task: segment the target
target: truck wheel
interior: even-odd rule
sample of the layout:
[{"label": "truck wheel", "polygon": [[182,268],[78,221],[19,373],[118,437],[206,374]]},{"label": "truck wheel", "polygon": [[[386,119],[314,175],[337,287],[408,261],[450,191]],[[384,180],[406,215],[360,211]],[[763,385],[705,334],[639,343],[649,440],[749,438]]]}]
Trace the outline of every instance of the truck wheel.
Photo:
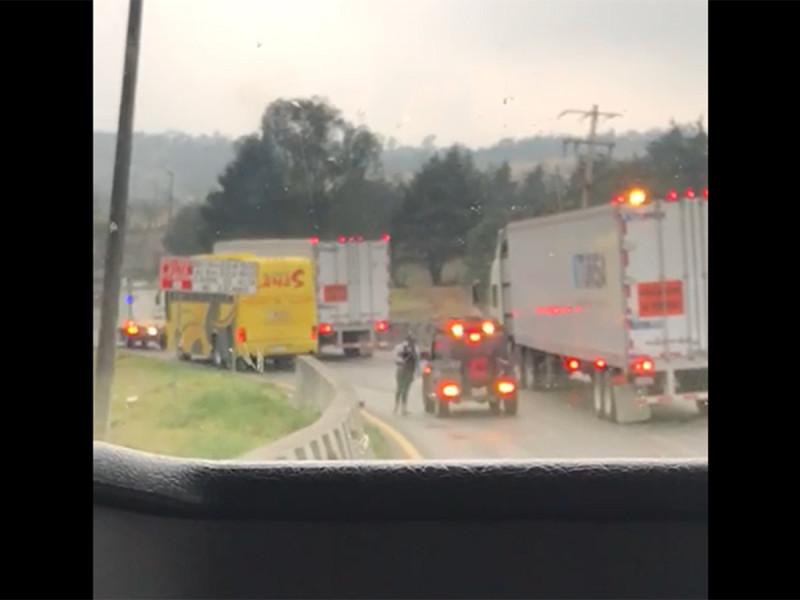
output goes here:
[{"label": "truck wheel", "polygon": [[500,401],[495,399],[489,401],[489,405],[490,413],[493,415],[499,415],[500,413]]},{"label": "truck wheel", "polygon": [[706,400],[700,400],[702,401],[697,401],[697,405],[698,411],[701,416],[707,416],[708,414],[708,401]]},{"label": "truck wheel", "polygon": [[443,400],[438,400],[436,404],[436,416],[440,418],[444,418],[450,415],[450,407],[448,402]]},{"label": "truck wheel", "polygon": [[529,389],[526,365],[527,355],[529,354],[524,347],[517,347],[514,356],[514,364],[515,376],[521,389]]},{"label": "truck wheel", "polygon": [[594,412],[597,417],[602,419],[604,416],[604,402],[605,398],[608,394],[607,379],[604,373],[596,373],[593,378],[593,383],[592,387],[593,393],[593,406]]},{"label": "truck wheel", "polygon": [[617,411],[616,408],[616,391],[613,386],[609,386],[606,392],[602,396],[602,404],[603,408],[602,413],[602,417],[612,422],[616,422]]},{"label": "truck wheel", "polygon": [[504,400],[503,405],[504,403],[504,411],[506,415],[511,416],[516,416],[518,411],[518,402],[517,398],[510,398]]},{"label": "truck wheel", "polygon": [[527,360],[525,364],[526,368],[526,374],[528,385],[528,389],[538,391],[544,390],[541,373],[541,362],[538,358],[537,353],[530,351],[527,354]]}]

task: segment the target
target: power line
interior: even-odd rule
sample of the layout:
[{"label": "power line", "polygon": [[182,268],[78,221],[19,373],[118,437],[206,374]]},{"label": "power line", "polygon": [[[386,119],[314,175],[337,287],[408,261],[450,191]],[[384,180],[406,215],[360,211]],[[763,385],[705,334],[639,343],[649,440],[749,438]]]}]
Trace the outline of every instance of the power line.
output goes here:
[{"label": "power line", "polygon": [[570,114],[577,114],[582,115],[582,119],[590,118],[590,130],[588,138],[580,138],[570,137],[563,140],[565,154],[569,146],[573,146],[577,153],[581,145],[586,145],[588,149],[584,175],[584,184],[582,192],[582,207],[587,208],[590,204],[590,193],[593,182],[594,150],[597,146],[606,147],[610,154],[614,146],[614,142],[597,140],[596,133],[597,123],[600,118],[609,119],[622,116],[622,113],[600,112],[596,103],[591,110],[568,109],[561,112],[557,118]]}]

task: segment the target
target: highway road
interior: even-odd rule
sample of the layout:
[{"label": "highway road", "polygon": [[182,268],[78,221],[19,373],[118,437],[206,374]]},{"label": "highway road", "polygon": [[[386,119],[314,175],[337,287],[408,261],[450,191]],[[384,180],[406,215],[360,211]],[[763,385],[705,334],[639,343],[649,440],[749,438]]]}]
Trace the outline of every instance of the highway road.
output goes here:
[{"label": "highway road", "polygon": [[[426,459],[547,459],[586,458],[699,458],[708,456],[708,418],[699,416],[694,407],[656,406],[651,422],[627,425],[618,425],[597,419],[591,409],[588,386],[577,384],[574,389],[557,392],[521,391],[518,417],[492,416],[485,404],[466,404],[454,407],[450,417],[443,419],[425,413],[422,404],[420,379],[415,380],[409,398],[409,416],[393,415],[394,367],[389,352],[380,352],[372,358],[352,359],[329,358],[325,361],[339,376],[353,384],[366,409],[404,435]],[[285,383],[292,383],[293,374],[275,373],[268,375]]]}]

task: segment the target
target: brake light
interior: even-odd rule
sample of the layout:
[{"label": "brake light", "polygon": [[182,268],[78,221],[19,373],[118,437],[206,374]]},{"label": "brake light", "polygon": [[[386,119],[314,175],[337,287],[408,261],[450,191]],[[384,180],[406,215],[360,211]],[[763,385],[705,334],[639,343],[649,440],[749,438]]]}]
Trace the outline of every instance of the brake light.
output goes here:
[{"label": "brake light", "polygon": [[382,236],[382,241],[387,242],[388,242],[392,239],[391,238],[390,234],[386,233],[385,232]]},{"label": "brake light", "polygon": [[694,188],[687,188],[684,192],[684,197],[689,199],[693,199],[696,195],[693,189]]},{"label": "brake light", "polygon": [[236,329],[236,339],[237,343],[245,343],[247,340],[246,329],[242,327],[240,327]]},{"label": "brake light", "polygon": [[494,323],[491,321],[484,321],[481,327],[484,334],[489,335],[493,335],[496,329]]},{"label": "brake light", "polygon": [[439,396],[445,398],[455,398],[459,396],[461,391],[459,385],[454,382],[449,382],[445,381],[440,383],[438,389]]},{"label": "brake light", "polygon": [[137,325],[130,323],[126,328],[126,332],[130,335],[137,335],[139,332],[139,328]]},{"label": "brake light", "polygon": [[574,372],[580,369],[580,361],[576,358],[571,357],[567,357],[564,362],[565,369],[570,372]]},{"label": "brake light", "polygon": [[328,335],[332,333],[333,331],[333,326],[329,323],[320,323],[319,328],[319,334],[322,335]]},{"label": "brake light", "polygon": [[431,366],[426,364],[423,368],[422,371],[424,374],[429,374],[432,372],[432,368]]},{"label": "brake light", "polygon": [[499,394],[503,396],[508,396],[513,394],[516,390],[516,386],[515,382],[509,379],[501,379],[496,382],[496,389]]},{"label": "brake light", "polygon": [[468,339],[471,343],[476,343],[480,342],[481,338],[481,334],[477,332],[473,332],[469,334]]},{"label": "brake light", "polygon": [[643,357],[635,360],[631,365],[631,369],[634,373],[643,374],[650,374],[654,372],[654,364],[653,360],[647,357]]},{"label": "brake light", "polygon": [[464,333],[464,329],[463,324],[459,323],[453,323],[450,327],[450,332],[454,337],[459,338],[463,337]]},{"label": "brake light", "polygon": [[678,199],[678,195],[677,191],[673,189],[668,191],[665,196],[666,201],[671,202],[677,201]]},{"label": "brake light", "polygon": [[607,364],[605,360],[601,358],[599,358],[595,360],[593,364],[595,369],[599,371],[603,370],[606,368]]},{"label": "brake light", "polygon": [[379,320],[375,322],[374,328],[376,332],[384,332],[388,330],[389,326],[388,322],[384,320]]},{"label": "brake light", "polygon": [[310,239],[310,243],[313,245],[315,245],[319,243],[319,237],[313,236]]}]

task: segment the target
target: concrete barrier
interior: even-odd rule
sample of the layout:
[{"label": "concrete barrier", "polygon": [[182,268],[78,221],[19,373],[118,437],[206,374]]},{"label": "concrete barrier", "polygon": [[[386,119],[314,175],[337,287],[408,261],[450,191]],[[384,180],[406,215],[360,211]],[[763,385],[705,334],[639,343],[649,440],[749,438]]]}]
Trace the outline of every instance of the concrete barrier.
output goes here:
[{"label": "concrete barrier", "polygon": [[356,460],[374,458],[360,413],[360,404],[354,388],[348,382],[340,380],[335,374],[317,359],[303,356],[296,360],[296,384],[290,400],[296,407],[308,407],[320,410],[321,416],[316,422],[281,439],[246,454],[240,458],[245,461],[284,460]]}]

